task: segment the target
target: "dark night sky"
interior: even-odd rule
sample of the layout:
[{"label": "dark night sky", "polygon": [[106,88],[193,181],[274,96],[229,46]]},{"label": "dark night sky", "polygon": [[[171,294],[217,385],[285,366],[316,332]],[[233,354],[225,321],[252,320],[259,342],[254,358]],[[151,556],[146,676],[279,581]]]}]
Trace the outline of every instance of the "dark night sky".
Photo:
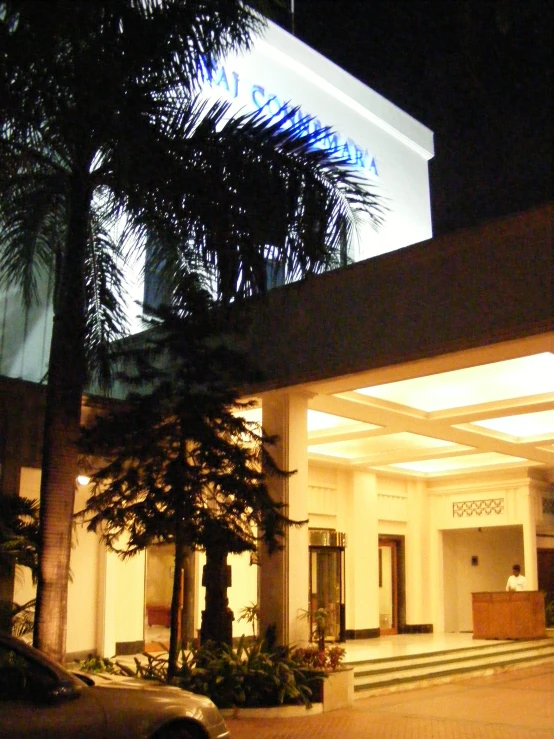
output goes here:
[{"label": "dark night sky", "polygon": [[437,235],[522,209],[552,199],[552,0],[295,0],[295,32],[298,37],[433,130],[435,134],[435,158],[431,163],[431,188],[434,230]]}]

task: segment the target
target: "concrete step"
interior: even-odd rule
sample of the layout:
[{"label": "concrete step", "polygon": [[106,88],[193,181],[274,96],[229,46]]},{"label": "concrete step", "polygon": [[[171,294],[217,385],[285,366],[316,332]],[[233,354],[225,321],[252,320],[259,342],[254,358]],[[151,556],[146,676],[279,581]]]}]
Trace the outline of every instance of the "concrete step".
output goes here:
[{"label": "concrete step", "polygon": [[369,695],[414,687],[451,681],[480,674],[484,675],[520,666],[524,666],[554,658],[554,639],[548,638],[535,640],[490,642],[490,644],[452,650],[446,650],[417,655],[385,658],[347,663],[354,668],[354,689],[356,698],[365,697]]}]

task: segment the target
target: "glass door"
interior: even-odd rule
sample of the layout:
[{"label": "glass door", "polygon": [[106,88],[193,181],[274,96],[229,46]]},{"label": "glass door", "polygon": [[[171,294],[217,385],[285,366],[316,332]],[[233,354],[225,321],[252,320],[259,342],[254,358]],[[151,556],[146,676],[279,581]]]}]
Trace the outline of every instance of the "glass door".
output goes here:
[{"label": "glass door", "polygon": [[398,541],[384,537],[379,537],[379,622],[381,635],[398,634]]},{"label": "glass door", "polygon": [[314,615],[318,609],[325,609],[325,640],[337,642],[345,640],[344,582],[344,548],[324,546],[320,547],[310,545],[310,632],[312,636],[312,640],[316,640],[316,623]]}]

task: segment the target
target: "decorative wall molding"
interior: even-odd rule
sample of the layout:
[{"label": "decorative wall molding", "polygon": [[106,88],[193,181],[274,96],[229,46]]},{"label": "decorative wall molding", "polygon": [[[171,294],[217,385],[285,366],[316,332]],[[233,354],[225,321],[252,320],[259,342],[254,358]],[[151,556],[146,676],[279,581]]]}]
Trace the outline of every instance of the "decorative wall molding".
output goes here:
[{"label": "decorative wall molding", "polygon": [[538,481],[530,475],[532,471],[527,468],[518,468],[506,470],[498,470],[484,474],[483,472],[453,476],[447,476],[446,478],[430,479],[427,486],[429,496],[439,497],[449,495],[471,494],[476,498],[487,497],[493,494],[499,495],[509,488],[520,490],[529,488],[530,484]]},{"label": "decorative wall molding", "polygon": [[309,513],[325,515],[336,515],[338,502],[337,488],[333,487],[308,484],[308,507]]},{"label": "decorative wall molding", "polygon": [[453,517],[457,518],[477,516],[500,515],[504,512],[504,498],[491,498],[487,499],[473,500],[453,502]]},{"label": "decorative wall molding", "polygon": [[401,521],[403,522],[408,520],[408,495],[388,493],[382,494],[377,494],[377,511],[378,519],[382,521]]}]

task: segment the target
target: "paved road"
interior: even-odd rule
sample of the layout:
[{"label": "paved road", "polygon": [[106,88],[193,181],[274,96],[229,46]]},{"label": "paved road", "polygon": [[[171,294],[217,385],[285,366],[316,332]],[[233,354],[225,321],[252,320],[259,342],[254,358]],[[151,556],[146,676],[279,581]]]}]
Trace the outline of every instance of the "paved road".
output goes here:
[{"label": "paved road", "polygon": [[554,660],[535,666],[504,672],[488,677],[475,678],[448,684],[356,700],[353,707],[307,717],[283,719],[254,719],[250,718],[228,719],[232,739],[554,739]]}]

